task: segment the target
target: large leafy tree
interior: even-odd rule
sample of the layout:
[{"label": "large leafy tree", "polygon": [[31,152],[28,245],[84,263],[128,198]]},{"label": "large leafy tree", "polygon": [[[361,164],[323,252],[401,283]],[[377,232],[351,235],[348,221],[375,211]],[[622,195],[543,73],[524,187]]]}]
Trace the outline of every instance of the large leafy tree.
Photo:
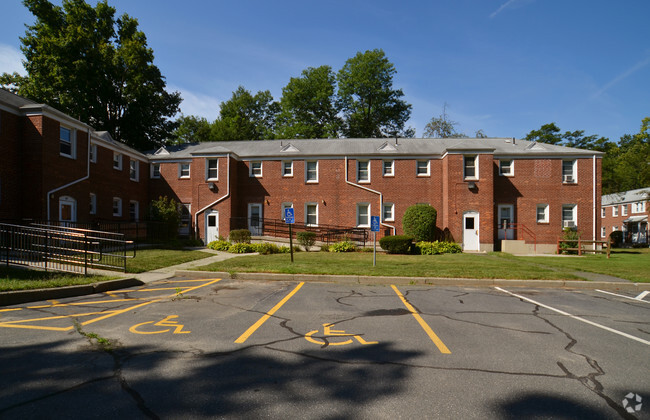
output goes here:
[{"label": "large leafy tree", "polygon": [[178,126],[172,133],[170,143],[177,144],[199,142],[206,142],[214,140],[213,130],[213,126],[206,118],[190,115],[189,116],[181,115],[177,120]]},{"label": "large leafy tree", "polygon": [[563,146],[593,150],[605,152],[610,149],[613,145],[608,138],[595,135],[585,136],[584,130],[570,131],[562,133],[559,127],[554,123],[550,123],[541,126],[539,130],[533,130],[526,135],[525,140],[534,141]]},{"label": "large leafy tree", "polygon": [[393,77],[396,72],[394,66],[386,57],[382,49],[376,49],[358,53],[353,57],[348,59],[343,67],[337,74],[338,90],[338,97],[337,104],[345,117],[344,134],[349,137],[388,137],[398,135],[411,137],[415,134],[412,129],[405,129],[404,127],[411,114],[411,105],[401,99],[404,95],[401,89],[393,89]]},{"label": "large leafy tree", "polygon": [[113,137],[139,149],[148,149],[163,143],[176,124],[168,119],[177,113],[181,100],[179,92],[170,93],[165,90],[165,80],[157,66],[153,64],[154,55],[152,49],[148,47],[145,34],[139,30],[137,20],[125,14],[116,19],[116,10],[104,1],[98,3],[94,8],[82,0],[63,0],[62,6],[55,6],[47,0],[24,0],[24,4],[36,18],[35,23],[27,28],[21,47],[26,59],[24,63],[28,75],[24,78],[3,74],[2,83],[16,87],[19,94],[37,101],[49,104],[101,130],[109,131]]},{"label": "large leafy tree", "polygon": [[230,99],[221,103],[220,115],[213,125],[213,140],[257,140],[274,138],[275,119],[279,111],[279,104],[273,101],[273,97],[268,90],[259,92],[254,95],[243,87],[239,86]]},{"label": "large leafy tree", "polygon": [[342,123],[335,105],[335,76],[330,66],[325,65],[316,68],[310,67],[303,71],[301,77],[291,78],[288,84],[283,89],[283,94],[280,102],[281,112],[277,118],[276,138],[330,138],[338,136]]},{"label": "large leafy tree", "polygon": [[[650,117],[646,117],[642,121],[641,127],[639,133],[632,135],[627,134],[621,137],[618,145],[609,150],[603,162],[603,193],[606,194],[625,191],[634,189],[643,188],[650,186]],[[608,172],[606,177],[605,159],[611,162],[607,168]]]}]

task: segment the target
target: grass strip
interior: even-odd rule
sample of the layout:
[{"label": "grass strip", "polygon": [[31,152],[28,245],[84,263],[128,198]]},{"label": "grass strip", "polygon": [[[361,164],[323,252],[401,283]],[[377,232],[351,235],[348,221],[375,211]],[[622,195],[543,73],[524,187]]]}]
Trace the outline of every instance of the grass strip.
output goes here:
[{"label": "grass strip", "polygon": [[127,260],[127,273],[139,273],[184,263],[212,256],[214,254],[198,250],[185,250],[163,249],[145,249],[138,250],[135,258]]},{"label": "grass strip", "polygon": [[90,276],[86,277],[78,274],[69,274],[54,272],[49,272],[2,266],[0,269],[0,291],[7,291],[28,290],[46,288],[52,288],[75,285],[81,285],[110,280],[117,277],[103,276]]}]

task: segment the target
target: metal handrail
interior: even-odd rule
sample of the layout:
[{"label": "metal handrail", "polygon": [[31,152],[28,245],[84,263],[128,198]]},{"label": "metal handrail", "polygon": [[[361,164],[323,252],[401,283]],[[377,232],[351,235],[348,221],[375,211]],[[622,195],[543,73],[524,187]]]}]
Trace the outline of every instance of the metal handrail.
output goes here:
[{"label": "metal handrail", "polygon": [[506,238],[508,237],[507,232],[509,230],[515,231],[515,237],[517,237],[517,231],[522,232],[522,239],[525,243],[524,233],[530,236],[534,243],[534,249],[536,253],[536,242],[537,242],[535,233],[532,230],[522,223],[512,223],[508,222],[505,228],[506,234]]}]

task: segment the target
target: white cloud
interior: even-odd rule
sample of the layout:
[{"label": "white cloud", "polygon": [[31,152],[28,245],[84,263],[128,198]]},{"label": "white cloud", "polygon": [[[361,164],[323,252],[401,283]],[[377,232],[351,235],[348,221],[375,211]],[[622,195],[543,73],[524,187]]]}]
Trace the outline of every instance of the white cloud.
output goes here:
[{"label": "white cloud", "polygon": [[595,99],[602,95],[604,92],[631,75],[649,64],[650,64],[650,57],[646,57],[645,59],[637,63],[633,66],[617,76],[605,85],[592,95],[591,99]]},{"label": "white cloud", "polygon": [[17,49],[11,46],[4,44],[0,44],[0,73],[10,73],[17,72],[22,75],[26,75],[22,62],[24,58],[21,52]]},{"label": "white cloud", "polygon": [[200,93],[193,92],[183,88],[175,86],[168,86],[168,91],[179,91],[183,100],[180,106],[182,114],[187,116],[192,115],[206,118],[210,123],[218,117],[221,100],[211,96]]},{"label": "white cloud", "polygon": [[506,9],[515,7],[516,6],[521,6],[528,3],[532,2],[534,0],[508,0],[499,7],[496,11],[489,15],[491,19],[498,15],[501,12]]}]

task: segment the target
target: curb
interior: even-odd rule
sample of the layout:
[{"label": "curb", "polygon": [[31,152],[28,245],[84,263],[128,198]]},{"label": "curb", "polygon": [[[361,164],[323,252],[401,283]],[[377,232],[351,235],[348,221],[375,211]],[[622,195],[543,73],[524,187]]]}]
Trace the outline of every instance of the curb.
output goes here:
[{"label": "curb", "polygon": [[65,286],[60,288],[42,289],[0,292],[0,306],[5,306],[37,301],[56,299],[80,296],[137,286],[145,284],[143,282],[134,278],[125,278],[84,285]]},{"label": "curb", "polygon": [[226,279],[276,281],[292,281],[371,285],[385,285],[390,284],[405,285],[456,286],[481,287],[519,287],[552,288],[595,289],[638,291],[650,290],[650,283],[635,283],[592,281],[560,280],[528,280],[494,279],[450,278],[426,277],[401,277],[367,276],[323,275],[305,274],[252,273],[237,273],[184,270],[178,270],[175,275],[192,278],[219,277]]}]

